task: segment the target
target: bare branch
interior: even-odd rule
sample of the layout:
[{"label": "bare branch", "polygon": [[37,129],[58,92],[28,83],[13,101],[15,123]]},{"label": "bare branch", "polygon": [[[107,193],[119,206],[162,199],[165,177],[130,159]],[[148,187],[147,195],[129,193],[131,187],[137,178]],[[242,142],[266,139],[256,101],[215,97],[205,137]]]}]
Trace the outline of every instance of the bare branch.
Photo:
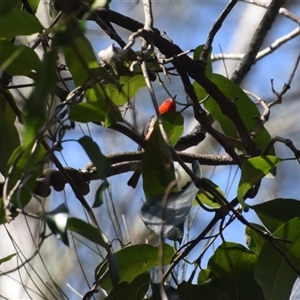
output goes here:
[{"label": "bare branch", "polygon": [[207,40],[204,46],[203,50],[201,54],[200,60],[206,62],[208,54],[211,48],[212,43],[215,36],[219,30],[221,28],[224,21],[234,7],[238,1],[239,0],[231,0],[227,5],[218,18],[214,24],[208,35]]},{"label": "bare branch", "polygon": [[270,4],[254,35],[248,48],[239,65],[238,65],[231,78],[232,81],[238,84],[240,84],[246,76],[255,62],[256,57],[259,50],[267,34],[275,20],[278,14],[280,7],[283,6],[286,1],[284,0],[273,0]]},{"label": "bare branch", "polygon": [[[274,52],[276,50],[294,38],[300,35],[300,28],[298,27],[295,29],[289,33],[275,40],[271,45],[260,51],[258,53],[255,59],[255,62]],[[212,61],[215,61],[223,59],[240,60],[244,57],[244,54],[236,53],[222,53],[218,54],[213,54],[212,57]]]},{"label": "bare branch", "polygon": [[151,0],[143,0],[144,11],[145,19],[144,29],[148,30],[152,30],[153,24],[153,20],[152,7]]},{"label": "bare branch", "polygon": [[296,59],[296,61],[290,75],[287,83],[285,83],[282,89],[279,93],[275,91],[274,87],[273,86],[273,79],[272,82],[272,90],[275,95],[276,95],[276,99],[267,106],[271,107],[282,102],[282,97],[290,88],[292,82],[294,78],[295,74],[300,62],[300,51]]},{"label": "bare branch", "polygon": [[[294,21],[300,25],[300,18],[296,15],[291,12],[285,8],[283,7],[282,6],[279,10],[279,14],[280,14]],[[253,0],[240,0],[246,3],[253,4],[257,6],[264,7],[264,8],[268,8],[269,7],[268,2],[259,1]]]}]

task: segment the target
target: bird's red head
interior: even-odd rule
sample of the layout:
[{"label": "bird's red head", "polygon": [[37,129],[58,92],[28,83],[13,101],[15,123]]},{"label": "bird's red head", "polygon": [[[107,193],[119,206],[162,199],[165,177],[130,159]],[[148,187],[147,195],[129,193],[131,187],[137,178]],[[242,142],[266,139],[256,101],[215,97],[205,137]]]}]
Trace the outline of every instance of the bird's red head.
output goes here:
[{"label": "bird's red head", "polygon": [[166,100],[160,105],[159,110],[160,114],[163,114],[170,111],[175,111],[176,109],[176,102],[171,98],[170,98]]}]

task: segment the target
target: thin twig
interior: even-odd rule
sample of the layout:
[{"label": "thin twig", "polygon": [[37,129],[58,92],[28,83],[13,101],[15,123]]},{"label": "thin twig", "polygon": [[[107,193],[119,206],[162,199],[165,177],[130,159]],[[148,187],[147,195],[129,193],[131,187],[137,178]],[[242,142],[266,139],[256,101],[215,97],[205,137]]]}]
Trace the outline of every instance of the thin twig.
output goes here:
[{"label": "thin twig", "polygon": [[[275,40],[271,45],[260,51],[258,53],[255,59],[255,63],[256,62],[260,60],[268,55],[272,53],[276,50],[280,48],[280,47],[299,35],[300,31],[299,27],[297,27],[297,28],[285,35]],[[244,57],[244,54],[240,53],[222,53],[218,54],[213,54],[212,57],[212,61],[215,61],[223,59],[240,60]]]},{"label": "thin twig", "polygon": [[269,107],[264,100],[257,95],[251,92],[244,90],[246,93],[247,94],[257,100],[259,104],[263,107],[264,111],[261,116],[256,126],[252,131],[250,134],[253,136],[254,136],[262,129],[264,125],[269,119],[270,113],[270,109]]},{"label": "thin twig", "polygon": [[94,12],[92,13],[92,17],[94,20],[102,29],[111,39],[116,41],[119,45],[119,46],[123,48],[127,44],[123,40],[117,33],[110,23],[109,22],[105,22],[102,18],[98,17],[100,16]]},{"label": "thin twig", "polygon": [[282,102],[282,97],[290,88],[292,82],[294,78],[295,74],[300,62],[300,51],[297,57],[294,65],[288,80],[287,83],[285,83],[280,93],[276,92],[273,86],[273,80],[272,83],[272,88],[273,92],[276,96],[275,100],[267,105],[270,107],[271,107]]},{"label": "thin twig", "polygon": [[151,0],[143,0],[144,12],[145,18],[144,29],[147,30],[152,30],[153,25],[153,21],[152,6]]},{"label": "thin twig", "polygon": [[231,0],[227,5],[218,18],[214,24],[208,35],[207,39],[200,57],[200,60],[206,62],[207,58],[208,55],[212,45],[214,37],[222,26],[223,23],[226,18],[234,7],[238,1],[239,0]]},{"label": "thin twig", "polygon": [[[291,12],[285,8],[283,7],[282,6],[279,10],[279,13],[288,18],[292,20],[300,25],[300,18],[296,15]],[[269,6],[268,2],[259,1],[255,0],[240,0],[246,3],[254,4],[254,5],[266,8],[270,7]]]},{"label": "thin twig", "polygon": [[298,27],[296,28],[287,34],[277,39],[269,46],[264,49],[265,50],[260,51],[256,57],[256,61],[260,60],[261,59],[269,54],[273,53],[276,50],[281,46],[288,42],[294,38],[300,35],[300,28]]},{"label": "thin twig", "polygon": [[300,150],[295,147],[293,143],[290,139],[286,139],[278,136],[273,137],[271,140],[263,151],[262,154],[268,154],[276,142],[279,142],[285,144],[294,154],[296,158],[299,162],[300,156]]}]

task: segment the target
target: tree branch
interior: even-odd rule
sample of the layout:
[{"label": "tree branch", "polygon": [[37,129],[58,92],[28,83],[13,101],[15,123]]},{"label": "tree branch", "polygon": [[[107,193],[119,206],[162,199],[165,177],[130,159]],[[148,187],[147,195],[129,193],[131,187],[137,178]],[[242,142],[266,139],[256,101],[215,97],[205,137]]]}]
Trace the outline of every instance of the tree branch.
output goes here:
[{"label": "tree branch", "polygon": [[246,76],[255,62],[257,54],[268,32],[271,28],[273,23],[274,23],[279,11],[280,7],[283,6],[286,1],[284,0],[272,0],[264,16],[255,32],[250,44],[240,63],[235,70],[231,78],[232,81],[238,84],[240,84]]},{"label": "tree branch", "polygon": [[221,14],[214,24],[208,35],[207,40],[205,44],[202,52],[200,58],[202,61],[206,62],[207,58],[208,55],[211,48],[212,43],[215,36],[219,30],[221,28],[224,21],[234,7],[238,1],[239,0],[231,0],[222,12]]}]

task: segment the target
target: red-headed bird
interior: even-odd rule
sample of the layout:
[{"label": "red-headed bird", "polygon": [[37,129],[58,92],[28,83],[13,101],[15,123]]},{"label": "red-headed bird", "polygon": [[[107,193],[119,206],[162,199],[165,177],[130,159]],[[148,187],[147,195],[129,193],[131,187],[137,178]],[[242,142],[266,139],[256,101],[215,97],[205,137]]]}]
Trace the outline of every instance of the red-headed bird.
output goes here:
[{"label": "red-headed bird", "polygon": [[[167,112],[176,110],[176,103],[174,99],[170,98],[168,98],[161,104],[159,108],[159,112],[161,115]],[[145,140],[149,140],[150,137],[154,128],[154,125],[157,119],[156,115],[150,118],[145,125],[143,130],[142,135]],[[141,174],[141,171],[135,171],[128,181],[127,184],[133,188],[135,188],[138,182],[139,178]],[[138,150],[141,150],[141,147],[139,147]]]}]

